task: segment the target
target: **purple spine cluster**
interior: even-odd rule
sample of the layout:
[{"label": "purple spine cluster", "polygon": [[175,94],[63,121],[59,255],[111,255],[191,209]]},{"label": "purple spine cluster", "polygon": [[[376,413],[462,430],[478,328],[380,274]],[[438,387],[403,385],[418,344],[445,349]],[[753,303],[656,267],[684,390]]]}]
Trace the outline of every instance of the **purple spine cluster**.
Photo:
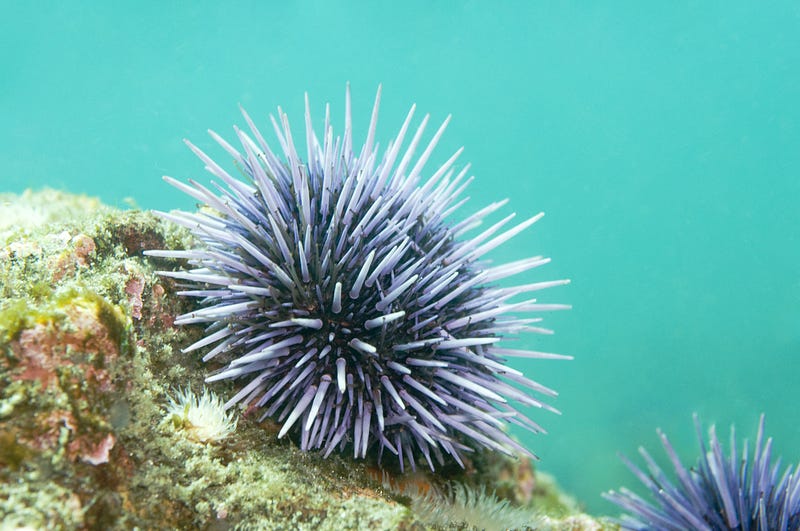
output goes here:
[{"label": "purple spine cluster", "polygon": [[780,475],[780,460],[771,464],[772,439],[764,440],[764,415],[759,423],[754,452],[751,460],[746,439],[741,456],[737,456],[735,432],[731,427],[729,456],[724,455],[714,427],[710,428],[708,449],[703,441],[700,424],[696,415],[694,419],[702,456],[695,467],[688,469],[683,466],[665,435],[659,430],[659,436],[677,477],[677,482],[673,483],[645,449],[638,450],[647,462],[648,474],[623,457],[626,464],[651,493],[655,503],[648,502],[628,489],[606,493],[605,497],[628,512],[620,522],[624,529],[643,530],[682,530],[715,531],[719,530],[766,531],[792,531],[800,529],[800,465],[788,468]]},{"label": "purple spine cluster", "polygon": [[178,317],[175,323],[206,325],[206,337],[183,350],[209,349],[202,359],[222,361],[221,369],[207,377],[208,382],[231,379],[241,382],[241,389],[225,404],[253,406],[282,425],[278,436],[295,435],[303,450],[320,449],[326,455],[349,447],[356,458],[371,452],[395,454],[402,469],[423,459],[432,470],[449,456],[463,466],[463,454],[481,447],[510,454],[531,454],[506,433],[508,421],[538,433],[540,426],[517,410],[511,402],[556,411],[532,395],[555,396],[554,392],[505,364],[508,357],[568,359],[561,355],[502,347],[501,338],[521,332],[550,333],[536,324],[541,318],[511,315],[567,308],[557,304],[541,304],[527,294],[569,282],[561,279],[499,288],[497,282],[547,263],[549,259],[537,256],[491,267],[483,257],[543,217],[541,213],[510,227],[513,213],[479,232],[478,226],[507,201],[493,203],[454,223],[447,220],[463,203],[469,165],[455,169],[461,148],[426,179],[422,171],[450,118],[441,125],[426,146],[421,142],[429,116],[410,134],[414,106],[384,152],[378,150],[375,139],[380,93],[379,88],[364,146],[354,151],[348,88],[343,137],[335,137],[327,106],[321,140],[315,133],[306,96],[305,153],[299,153],[286,115],[278,108],[278,118],[271,117],[281,154],[275,154],[246,112],[241,110],[250,132],[234,129],[241,147],[236,148],[211,131],[245,178],[235,178],[192,143],[185,142],[218,180],[207,187],[191,179],[187,184],[166,177],[166,181],[206,206],[196,213],[158,213],[163,217],[189,228],[203,244],[192,250],[148,251],[149,256],[186,259],[190,269],[159,272],[180,282],[180,295],[199,298],[198,309]]}]

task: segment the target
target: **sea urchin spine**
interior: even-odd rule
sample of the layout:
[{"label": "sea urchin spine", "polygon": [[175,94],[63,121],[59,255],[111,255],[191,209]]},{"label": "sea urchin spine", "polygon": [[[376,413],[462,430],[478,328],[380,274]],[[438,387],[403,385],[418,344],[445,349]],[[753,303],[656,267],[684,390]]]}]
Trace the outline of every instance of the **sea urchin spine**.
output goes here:
[{"label": "sea urchin spine", "polygon": [[413,160],[429,118],[423,119],[405,150],[401,150],[415,110],[410,110],[398,134],[381,156],[374,141],[381,89],[377,95],[365,144],[357,155],[353,148],[349,89],[347,90],[344,137],[334,137],[327,106],[322,142],[314,132],[306,96],[306,161],[301,160],[285,114],[279,109],[272,123],[284,157],[274,154],[248,115],[242,110],[251,134],[235,129],[241,152],[213,132],[209,132],[234,160],[246,180],[235,179],[196,146],[186,143],[224,185],[212,183],[213,190],[191,180],[186,184],[167,177],[166,181],[207,206],[197,213],[159,213],[163,217],[189,228],[205,245],[193,250],[146,252],[150,256],[187,259],[193,270],[159,272],[182,283],[181,295],[200,298],[201,308],[176,318],[176,324],[206,324],[207,336],[183,350],[188,352],[214,345],[203,360],[223,359],[226,365],[206,380],[236,379],[245,383],[225,407],[241,404],[256,408],[282,424],[278,437],[296,433],[302,450],[321,449],[325,454],[351,447],[355,457],[365,457],[369,448],[397,455],[401,469],[423,456],[431,470],[448,454],[463,467],[462,453],[482,447],[510,454],[531,454],[505,432],[507,420],[535,432],[543,430],[507,401],[557,411],[530,395],[530,390],[551,397],[557,394],[506,365],[506,356],[568,359],[560,355],[500,347],[502,336],[527,331],[546,333],[550,331],[531,325],[539,318],[514,318],[509,312],[534,312],[567,308],[562,305],[536,303],[536,298],[510,302],[521,295],[569,282],[561,280],[498,288],[495,282],[549,262],[540,256],[488,268],[482,257],[540,219],[541,213],[501,232],[513,214],[469,239],[459,239],[506,203],[498,201],[454,224],[445,220],[467,200],[457,200],[471,179],[466,179],[469,164],[457,172],[453,167],[461,148],[425,181],[421,173],[450,118],[443,123],[417,159]]}]

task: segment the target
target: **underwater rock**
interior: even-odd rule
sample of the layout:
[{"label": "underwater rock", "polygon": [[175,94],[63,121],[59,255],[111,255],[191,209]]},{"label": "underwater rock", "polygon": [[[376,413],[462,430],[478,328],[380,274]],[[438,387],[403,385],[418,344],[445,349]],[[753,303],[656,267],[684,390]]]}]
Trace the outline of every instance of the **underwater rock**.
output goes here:
[{"label": "underwater rock", "polygon": [[[407,475],[337,455],[324,460],[320,454],[301,452],[296,441],[275,439],[277,424],[234,409],[235,420],[214,419],[216,401],[210,395],[203,403],[205,366],[196,357],[183,355],[179,348],[203,337],[200,327],[175,327],[173,316],[189,312],[191,302],[174,296],[175,281],[156,276],[153,262],[141,254],[147,248],[178,249],[196,245],[189,233],[144,211],[112,209],[91,198],[48,191],[0,195],[0,518],[8,528],[105,529],[422,529],[436,527],[467,529],[480,524],[466,520],[476,507],[508,513],[515,525],[554,529],[615,529],[584,515],[525,459],[513,459],[483,451],[470,458],[466,470],[456,468]],[[199,437],[190,424],[198,419],[236,429],[217,437]],[[436,521],[414,512],[424,498],[435,509]],[[181,397],[205,409],[200,414],[175,408]],[[220,393],[231,391],[223,385],[214,387]]]}]

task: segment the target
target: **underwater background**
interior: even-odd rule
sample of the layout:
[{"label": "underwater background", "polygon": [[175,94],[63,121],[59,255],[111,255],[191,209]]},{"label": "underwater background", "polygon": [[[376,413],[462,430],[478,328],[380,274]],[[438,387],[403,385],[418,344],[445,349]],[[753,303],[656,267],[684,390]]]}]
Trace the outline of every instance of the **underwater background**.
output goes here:
[{"label": "underwater background", "polygon": [[574,310],[545,315],[545,325],[557,330],[554,336],[524,336],[518,346],[573,355],[575,361],[514,360],[513,365],[561,394],[553,403],[564,415],[531,411],[549,435],[517,434],[540,459],[539,468],[552,474],[594,514],[617,514],[617,509],[600,498],[600,492],[623,485],[639,489],[616,452],[633,457],[641,444],[663,462],[655,428],[662,428],[687,463],[699,453],[690,416],[697,411],[705,424],[716,423],[726,443],[728,425],[735,422],[739,436],[754,437],[759,413],[764,411],[777,453],[795,464],[800,458],[800,6],[795,2],[422,2],[140,2],[132,9],[92,2],[4,2],[0,8],[0,192],[49,187],[98,196],[109,205],[162,209],[194,209],[193,201],[161,181],[161,175],[211,180],[180,139],[188,138],[222,162],[228,159],[206,134],[208,127],[231,139],[233,124],[244,124],[236,105],[241,103],[265,131],[277,104],[282,106],[302,139],[304,91],[308,91],[316,125],[321,126],[328,101],[337,133],[342,133],[345,83],[351,82],[356,142],[363,140],[377,85],[384,84],[377,139],[383,144],[395,134],[412,102],[432,118],[428,139],[448,113],[454,116],[428,170],[463,145],[475,177],[462,216],[505,197],[522,220],[543,209],[546,218],[491,255],[498,263],[543,253],[554,261],[516,281],[572,278],[572,285],[543,292],[541,301],[571,303]]}]

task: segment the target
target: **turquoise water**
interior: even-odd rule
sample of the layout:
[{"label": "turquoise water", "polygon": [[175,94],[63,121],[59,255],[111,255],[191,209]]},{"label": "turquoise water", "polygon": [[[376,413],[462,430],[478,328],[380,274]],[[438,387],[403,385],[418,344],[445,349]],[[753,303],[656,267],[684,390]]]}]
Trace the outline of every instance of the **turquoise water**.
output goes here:
[{"label": "turquoise water", "polygon": [[633,481],[615,453],[633,454],[641,443],[659,454],[655,429],[662,427],[688,461],[696,455],[691,412],[723,427],[735,421],[740,434],[751,434],[762,411],[779,453],[793,462],[800,460],[800,415],[797,404],[800,364],[800,67],[800,8],[793,2],[661,2],[560,3],[420,2],[375,7],[371,3],[283,2],[239,4],[142,2],[134,11],[80,1],[0,8],[0,192],[48,186],[100,196],[106,202],[125,207],[127,197],[143,208],[194,208],[191,200],[162,183],[161,175],[206,179],[202,166],[179,140],[185,136],[227,161],[204,133],[209,127],[229,136],[241,102],[261,124],[279,103],[301,131],[303,94],[307,89],[320,124],[325,101],[331,102],[335,123],[341,123],[345,81],[352,83],[356,127],[364,131],[378,82],[384,87],[379,136],[384,146],[414,102],[436,122],[454,114],[434,163],[464,144],[475,175],[470,209],[507,196],[521,217],[548,212],[539,224],[493,256],[498,262],[542,253],[554,262],[523,280],[571,277],[572,285],[543,294],[543,301],[573,303],[573,311],[546,316],[555,336],[525,338],[524,346],[574,355],[576,360],[520,363],[529,375],[562,393],[555,403],[564,415],[531,412],[550,432],[546,437],[520,434],[547,470],[597,514],[616,512],[598,493]]}]

